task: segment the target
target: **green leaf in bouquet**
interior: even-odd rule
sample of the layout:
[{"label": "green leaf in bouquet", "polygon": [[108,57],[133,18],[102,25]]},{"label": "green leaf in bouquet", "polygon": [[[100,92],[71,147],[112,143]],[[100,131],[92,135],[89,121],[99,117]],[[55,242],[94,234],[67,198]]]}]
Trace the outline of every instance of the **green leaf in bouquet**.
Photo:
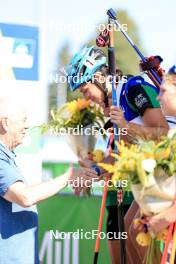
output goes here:
[{"label": "green leaf in bouquet", "polygon": [[50,114],[53,120],[55,121],[56,120],[55,116],[55,112],[53,108],[50,112]]},{"label": "green leaf in bouquet", "polygon": [[160,253],[159,245],[155,238],[154,237],[151,241],[151,242],[148,248],[146,256],[143,261],[143,264],[152,264],[157,263],[155,264],[160,264],[160,255],[159,251]]},{"label": "green leaf in bouquet", "polygon": [[142,154],[143,152],[146,156],[147,157],[152,157],[154,153],[155,149],[155,142],[153,141],[144,142],[146,141],[141,141],[137,144],[139,144]]},{"label": "green leaf in bouquet", "polygon": [[42,134],[46,133],[49,129],[50,128],[48,124],[42,124],[40,127],[41,131],[41,135]]},{"label": "green leaf in bouquet", "polygon": [[95,121],[95,127],[98,132],[98,129],[102,128],[102,126],[100,122],[99,121]]},{"label": "green leaf in bouquet", "polygon": [[172,176],[175,172],[176,171],[176,167],[174,163],[172,162],[171,161],[168,165],[169,169],[169,176]]},{"label": "green leaf in bouquet", "polygon": [[155,174],[157,178],[162,178],[166,173],[166,171],[162,168],[163,167],[159,165],[155,168],[154,172],[154,176]]},{"label": "green leaf in bouquet", "polygon": [[104,116],[100,113],[98,111],[97,116],[102,123],[103,124],[105,124],[105,120]]},{"label": "green leaf in bouquet", "polygon": [[83,127],[85,127],[89,125],[94,123],[94,121],[95,117],[93,113],[84,111],[82,114],[81,121],[81,125],[82,123]]},{"label": "green leaf in bouquet", "polygon": [[155,147],[155,145],[156,145],[154,141],[150,140],[152,141],[139,141],[139,143],[141,147],[142,150],[147,151],[152,151],[150,152],[154,151]]},{"label": "green leaf in bouquet", "polygon": [[139,179],[138,174],[133,172],[134,173],[130,172],[129,175],[131,184],[140,184],[140,180]]},{"label": "green leaf in bouquet", "polygon": [[169,140],[166,136],[166,138],[163,138],[163,140],[159,142],[156,146],[156,149],[163,148],[167,148],[168,147],[170,143],[170,138]]}]

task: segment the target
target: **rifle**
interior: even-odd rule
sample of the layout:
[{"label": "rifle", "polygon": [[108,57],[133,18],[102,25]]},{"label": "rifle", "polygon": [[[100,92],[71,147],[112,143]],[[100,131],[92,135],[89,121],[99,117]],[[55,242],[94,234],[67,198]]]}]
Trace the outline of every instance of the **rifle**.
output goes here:
[{"label": "rifle", "polygon": [[[151,63],[150,64],[151,60],[150,61],[146,58],[128,35],[124,30],[120,23],[118,22],[115,11],[112,8],[108,10],[108,15],[112,20],[117,27],[118,27],[120,31],[124,36],[140,58],[144,66],[145,64],[146,72],[149,77],[155,85],[156,85],[159,89],[162,81],[161,77],[163,73],[162,69],[157,67],[155,67],[155,63]],[[108,45],[109,41],[107,34],[108,29],[104,29],[106,30],[100,34],[100,35],[97,39],[97,45],[101,47],[106,46]],[[159,56],[155,56],[154,59],[159,59],[160,63],[162,62],[162,58]],[[151,59],[151,58],[152,57],[148,58]]]},{"label": "rifle", "polygon": [[[115,84],[116,82],[116,73],[115,58],[114,39],[112,27],[112,20],[108,10],[107,14],[108,16],[109,30],[106,31],[104,37],[108,40],[107,45],[108,43],[108,60],[109,72],[112,77],[112,104],[117,107],[117,100]],[[102,202],[101,206],[100,213],[98,228],[98,232],[96,240],[94,256],[94,264],[97,264],[98,260],[98,256],[100,247],[100,237],[99,235],[102,229],[103,218],[104,216],[105,205],[107,194],[107,185],[105,181],[104,190],[103,188]],[[123,205],[123,198],[122,200],[123,193],[121,189],[117,191],[118,209],[118,221],[119,229],[120,233],[124,231],[124,226]],[[125,240],[120,239],[120,258],[121,264],[125,264],[127,262],[126,261]],[[114,131],[114,142],[118,140],[118,129],[116,125],[114,123],[113,127]],[[118,151],[116,145],[115,148],[115,152],[117,152]]]}]

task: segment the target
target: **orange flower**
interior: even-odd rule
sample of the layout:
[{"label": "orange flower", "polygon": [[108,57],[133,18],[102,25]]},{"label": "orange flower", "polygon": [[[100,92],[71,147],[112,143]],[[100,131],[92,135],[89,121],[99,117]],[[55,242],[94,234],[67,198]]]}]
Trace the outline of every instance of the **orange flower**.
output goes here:
[{"label": "orange flower", "polygon": [[157,159],[161,158],[166,159],[169,157],[171,151],[169,147],[168,148],[159,153],[160,152],[156,153],[144,153],[145,158]]},{"label": "orange flower", "polygon": [[164,158],[162,159],[167,159],[169,156],[171,151],[169,147],[160,153],[155,153],[155,159]]},{"label": "orange flower", "polygon": [[144,153],[144,156],[147,160],[148,158],[151,159],[155,159],[155,154],[153,153]]},{"label": "orange flower", "polygon": [[90,100],[80,99],[80,97],[77,101],[77,108],[80,110],[87,108],[90,104]]}]

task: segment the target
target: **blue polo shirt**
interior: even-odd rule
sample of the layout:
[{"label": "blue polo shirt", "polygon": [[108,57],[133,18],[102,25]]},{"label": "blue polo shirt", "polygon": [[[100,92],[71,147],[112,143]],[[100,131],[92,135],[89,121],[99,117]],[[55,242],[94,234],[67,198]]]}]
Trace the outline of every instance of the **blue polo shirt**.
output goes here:
[{"label": "blue polo shirt", "polygon": [[39,264],[38,249],[38,216],[37,211],[35,206],[24,208],[14,203],[9,202],[3,198],[3,197],[10,186],[17,181],[25,181],[20,171],[15,162],[15,154],[7,149],[5,145],[0,144],[0,264]]}]

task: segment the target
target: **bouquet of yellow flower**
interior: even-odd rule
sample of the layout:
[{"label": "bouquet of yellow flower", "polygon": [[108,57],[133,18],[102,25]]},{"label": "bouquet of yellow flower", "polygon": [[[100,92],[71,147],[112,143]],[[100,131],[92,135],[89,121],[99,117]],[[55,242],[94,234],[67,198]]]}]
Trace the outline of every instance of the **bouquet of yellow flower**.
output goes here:
[{"label": "bouquet of yellow flower", "polygon": [[105,122],[103,113],[101,107],[95,104],[91,104],[90,100],[80,99],[65,103],[62,107],[56,109],[51,109],[51,118],[48,124],[41,125],[43,132],[50,130],[53,133],[57,135],[62,135],[66,136],[66,139],[71,148],[76,154],[78,157],[85,158],[87,157],[88,153],[93,151],[96,141],[96,134]]},{"label": "bouquet of yellow flower", "polygon": [[79,131],[83,128],[89,125],[95,125],[100,128],[104,122],[104,115],[103,115],[101,107],[95,104],[91,104],[90,100],[80,99],[79,97],[79,99],[71,101],[66,103],[61,107],[57,109],[52,109],[51,112],[51,119],[48,124],[43,125],[43,129],[44,131],[50,129],[55,132],[59,133],[65,129],[66,131],[70,128],[78,128]]},{"label": "bouquet of yellow flower", "polygon": [[[157,144],[153,141],[138,141],[138,144],[126,147],[122,140],[120,144],[116,142],[118,148],[119,154],[112,154],[112,156],[116,158],[116,162],[112,165],[100,163],[99,165],[101,166],[109,172],[112,173],[112,179],[114,183],[119,180],[128,180],[131,191],[132,190],[137,201],[141,206],[142,209],[145,214],[157,213],[171,205],[173,201],[175,193],[175,189],[176,185],[175,183],[176,177],[175,178],[176,170],[176,130],[171,130],[168,134],[162,141]],[[152,200],[151,203],[146,203],[148,195],[151,199],[151,196],[156,197],[158,199],[162,199],[164,202],[156,205],[154,200]]]},{"label": "bouquet of yellow flower", "polygon": [[[176,190],[176,129],[171,129],[167,136],[163,138],[161,142],[157,143],[153,141],[138,141],[138,144],[126,147],[123,141],[120,143],[116,143],[118,148],[119,154],[112,154],[116,159],[114,165],[110,165],[102,163],[98,164],[112,174],[112,181],[115,183],[120,180],[128,180],[129,184],[129,187],[133,193],[134,197],[140,208],[142,215],[154,215],[172,206],[175,198]],[[167,230],[164,230],[154,237],[148,232],[139,233],[136,239],[141,246],[149,246],[149,250],[147,256],[147,264],[151,260],[151,256],[156,257],[154,253],[156,242],[156,240],[164,241],[167,235]]]}]

